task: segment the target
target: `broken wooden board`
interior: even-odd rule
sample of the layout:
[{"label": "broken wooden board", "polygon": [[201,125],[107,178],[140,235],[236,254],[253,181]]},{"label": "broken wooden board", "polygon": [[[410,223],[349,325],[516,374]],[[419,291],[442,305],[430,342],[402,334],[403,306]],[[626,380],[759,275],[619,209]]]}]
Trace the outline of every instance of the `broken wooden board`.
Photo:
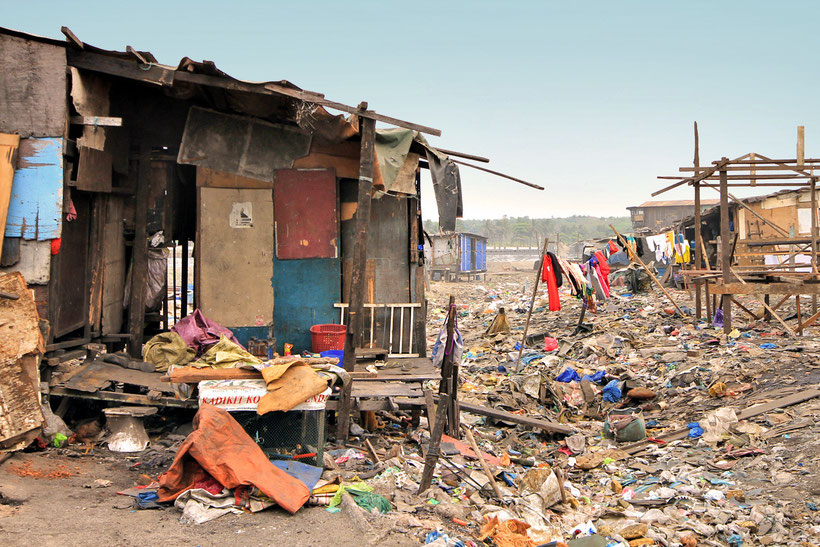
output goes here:
[{"label": "broken wooden board", "polygon": [[169,393],[174,392],[170,384],[162,381],[160,373],[154,373],[124,368],[117,365],[98,361],[94,361],[81,366],[82,370],[75,373],[69,380],[64,383],[64,388],[85,392],[95,392],[106,388],[112,383],[122,383],[141,386],[155,391]]},{"label": "broken wooden board", "polygon": [[39,376],[38,372],[39,358],[44,349],[42,336],[39,327],[39,318],[32,293],[28,289],[22,275],[18,272],[0,275],[0,292],[18,297],[15,299],[0,297],[0,371],[0,448],[8,448],[34,437],[44,421],[39,399]]},{"label": "broken wooden board", "polygon": [[421,382],[397,382],[393,383],[371,382],[360,383],[355,381],[352,387],[351,396],[355,398],[386,397],[419,397],[423,398],[423,389]]},{"label": "broken wooden board", "polygon": [[56,386],[50,389],[50,396],[68,397],[92,400],[110,401],[113,402],[130,404],[174,407],[181,408],[198,408],[198,402],[196,398],[185,400],[177,399],[173,397],[165,397],[151,398],[146,395],[108,391],[86,392],[68,389],[60,386]]},{"label": "broken wooden board", "polygon": [[[480,405],[459,401],[459,408],[463,411],[471,413],[490,417],[531,427],[552,433],[567,435],[571,435],[578,432],[570,426],[551,421],[524,416],[497,409],[486,407]],[[435,396],[436,402],[438,402],[438,396]]]},{"label": "broken wooden board", "polygon": [[34,352],[44,353],[43,339],[39,326],[39,317],[33,297],[28,289],[25,281],[19,272],[0,275],[0,292],[6,293],[19,297],[15,300],[0,297],[0,341],[0,359],[16,359],[23,355]]}]

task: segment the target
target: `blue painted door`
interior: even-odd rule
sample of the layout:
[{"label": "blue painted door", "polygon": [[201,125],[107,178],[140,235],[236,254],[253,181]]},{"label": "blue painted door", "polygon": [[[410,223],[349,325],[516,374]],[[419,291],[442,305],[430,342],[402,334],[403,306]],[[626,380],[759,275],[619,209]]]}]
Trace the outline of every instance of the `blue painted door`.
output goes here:
[{"label": "blue painted door", "polygon": [[282,170],[276,172],[274,188],[274,215],[276,246],[273,264],[274,314],[274,333],[277,351],[282,353],[284,343],[293,344],[294,353],[312,349],[310,327],[317,324],[339,323],[339,311],[333,304],[341,301],[341,265],[338,251],[339,231],[337,182],[334,172],[329,170]]},{"label": "blue painted door", "polygon": [[458,237],[460,237],[461,243],[461,262],[459,270],[465,272],[472,270],[471,251],[471,239],[466,235],[462,234]]},{"label": "blue painted door", "polygon": [[486,270],[486,241],[477,238],[476,243],[477,250],[476,257],[477,261],[475,269],[478,270]]}]

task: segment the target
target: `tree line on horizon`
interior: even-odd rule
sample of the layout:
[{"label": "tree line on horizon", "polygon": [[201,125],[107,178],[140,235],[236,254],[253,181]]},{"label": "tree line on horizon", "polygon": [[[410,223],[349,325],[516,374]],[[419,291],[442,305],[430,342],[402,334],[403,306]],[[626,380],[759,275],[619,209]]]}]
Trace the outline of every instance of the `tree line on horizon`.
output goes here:
[{"label": "tree line on horizon", "polygon": [[[559,218],[550,218],[510,217],[506,215],[499,219],[457,219],[456,231],[473,233],[487,237],[489,247],[530,247],[539,248],[543,246],[544,237],[549,237],[552,243],[558,237],[562,243],[570,243],[582,240],[610,237],[614,235],[609,227],[610,223],[621,233],[631,232],[631,221],[628,216],[618,217],[601,217],[578,215]],[[424,231],[431,235],[439,232],[438,220],[428,220],[423,221]]]}]

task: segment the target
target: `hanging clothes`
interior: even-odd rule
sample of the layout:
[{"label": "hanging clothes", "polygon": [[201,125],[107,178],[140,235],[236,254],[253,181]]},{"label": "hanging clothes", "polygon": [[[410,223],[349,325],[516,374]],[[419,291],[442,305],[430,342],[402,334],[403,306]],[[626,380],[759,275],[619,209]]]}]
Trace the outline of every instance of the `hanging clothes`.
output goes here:
[{"label": "hanging clothes", "polygon": [[653,236],[647,236],[646,241],[650,251],[654,251],[655,255],[655,260],[659,262],[666,262],[671,256],[671,246],[665,233]]},{"label": "hanging clothes", "polygon": [[554,253],[548,251],[547,255],[551,260],[556,279],[556,284],[558,288],[562,287],[563,283],[563,277],[562,272],[558,258]]},{"label": "hanging clothes", "polygon": [[556,270],[561,270],[556,261],[554,265],[550,253],[544,256],[542,272],[542,280],[547,284],[549,301],[549,311],[560,311],[561,307],[556,276]]},{"label": "hanging clothes", "polygon": [[609,240],[608,245],[608,247],[610,251],[610,255],[615,253],[618,252],[618,248],[615,243],[611,240]]},{"label": "hanging clothes", "polygon": [[573,265],[564,259],[559,257],[558,256],[558,261],[560,268],[570,287],[571,296],[583,296],[585,293],[586,284],[581,275],[580,283],[573,270]]},{"label": "hanging clothes", "polygon": [[607,296],[604,291],[602,284],[593,264],[594,258],[586,264],[586,279],[588,284],[594,289],[595,295],[600,302],[606,300]]},{"label": "hanging clothes", "polygon": [[596,257],[598,261],[599,270],[603,279],[603,281],[608,293],[610,288],[609,279],[610,268],[606,259],[600,252],[596,252]]}]

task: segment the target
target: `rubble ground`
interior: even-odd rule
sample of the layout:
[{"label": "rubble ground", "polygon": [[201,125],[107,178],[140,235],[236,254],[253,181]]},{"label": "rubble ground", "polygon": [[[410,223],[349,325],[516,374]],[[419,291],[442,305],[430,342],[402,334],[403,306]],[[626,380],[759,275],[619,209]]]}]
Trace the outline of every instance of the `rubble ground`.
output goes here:
[{"label": "rubble ground", "polygon": [[[416,495],[430,436],[426,416],[414,427],[406,411],[377,411],[374,420],[358,420],[347,446],[326,445],[324,478],[359,484],[390,502],[390,511],[349,514],[344,502],[336,515],[321,506],[306,506],[292,516],[275,508],[251,515],[227,515],[198,526],[180,524],[177,509],[135,510],[132,499],[115,492],[152,480],[166,469],[184,435],[152,428],[152,447],[134,455],[114,454],[100,444],[91,449],[78,445],[32,453],[18,453],[0,466],[0,535],[6,544],[75,545],[117,544],[268,545],[430,544],[437,546],[482,545],[535,547],[554,539],[575,546],[817,545],[820,538],[820,391],[820,327],[809,327],[802,337],[788,335],[780,325],[735,316],[736,329],[729,335],[705,322],[677,315],[659,290],[631,295],[613,276],[613,297],[586,315],[577,335],[581,301],[562,293],[562,311],[549,313],[545,293],[537,296],[529,333],[537,336],[523,351],[525,365],[516,373],[517,345],[521,340],[535,272],[531,261],[491,264],[487,279],[470,282],[430,282],[427,339],[431,348],[445,319],[447,298],[454,294],[464,343],[459,382],[459,400],[572,427],[577,433],[566,437],[461,411],[462,422],[470,427],[504,498],[498,500],[474,452],[463,442],[444,436],[433,486],[422,495]],[[502,306],[511,331],[484,336]],[[687,290],[671,291],[680,307],[694,308]],[[653,440],[634,443],[623,438],[637,430]],[[772,404],[765,412],[745,414],[752,405]],[[778,310],[791,325],[794,306]],[[604,437],[604,423],[621,438]],[[748,309],[758,308],[750,298],[739,297]],[[379,498],[360,491],[365,504]]]}]

